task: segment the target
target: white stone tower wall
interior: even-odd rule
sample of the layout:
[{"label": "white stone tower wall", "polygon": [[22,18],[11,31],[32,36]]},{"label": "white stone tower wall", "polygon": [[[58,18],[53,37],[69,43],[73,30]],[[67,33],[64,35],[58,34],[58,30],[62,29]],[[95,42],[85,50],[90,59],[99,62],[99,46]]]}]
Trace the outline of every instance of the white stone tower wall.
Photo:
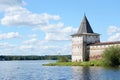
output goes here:
[{"label": "white stone tower wall", "polygon": [[74,36],[72,39],[72,62],[78,62],[83,60],[83,53],[82,55],[83,51],[83,36]]}]

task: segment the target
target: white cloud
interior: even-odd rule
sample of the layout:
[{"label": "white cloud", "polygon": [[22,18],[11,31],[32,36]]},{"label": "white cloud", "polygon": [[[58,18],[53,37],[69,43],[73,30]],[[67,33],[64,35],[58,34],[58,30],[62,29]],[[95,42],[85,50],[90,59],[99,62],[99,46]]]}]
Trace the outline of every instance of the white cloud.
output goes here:
[{"label": "white cloud", "polygon": [[49,23],[49,20],[58,20],[61,18],[57,15],[51,15],[46,13],[38,14],[36,13],[32,13],[32,12],[25,8],[24,9],[22,5],[23,5],[26,3],[22,0],[0,0],[0,11],[4,13],[4,15],[0,22],[2,25],[9,26],[21,26],[23,25],[28,26],[32,26],[43,25]]},{"label": "white cloud", "polygon": [[[44,40],[40,41],[42,40],[31,39],[29,40],[28,41],[29,44],[24,44],[23,42],[23,45],[19,46],[18,50],[16,51],[19,51],[23,53],[26,53],[27,51],[28,54],[33,53],[34,54],[35,53],[39,55],[58,55],[58,53],[65,54],[70,54],[71,50],[71,44],[69,43],[65,44],[67,43],[63,44],[59,44],[62,42],[58,43],[55,43],[55,41],[48,41]],[[33,40],[33,44],[32,42]]]},{"label": "white cloud", "polygon": [[[75,29],[71,27],[68,27],[64,26],[64,23],[60,23],[60,22],[56,24],[49,24],[49,21],[52,20],[59,20],[60,18],[60,16],[56,15],[52,15],[45,13],[39,14],[33,13],[25,8],[21,7],[19,4],[23,4],[25,2],[21,1],[20,2],[18,1],[15,2],[16,4],[17,5],[18,2],[18,5],[17,7],[16,5],[14,8],[14,6],[6,8],[4,11],[5,15],[4,16],[1,20],[2,21],[0,21],[2,25],[7,26],[33,26],[38,27],[43,31],[47,34],[46,35],[45,39],[48,40],[68,40],[70,39],[70,35],[74,32]],[[14,4],[14,0],[12,0],[12,1]],[[58,36],[56,35],[57,33],[58,35]],[[37,27],[36,29],[38,29]]]},{"label": "white cloud", "polygon": [[109,35],[108,41],[120,41],[120,32],[118,33],[116,33],[110,36]]},{"label": "white cloud", "polygon": [[66,26],[62,23],[57,23],[59,24],[54,24],[43,27],[42,29],[46,34],[45,39],[48,40],[70,40],[71,38],[71,36],[69,36],[77,31],[77,29],[69,26]]},{"label": "white cloud", "polygon": [[13,48],[14,46],[6,42],[2,42],[4,43],[0,43],[0,49],[3,48],[1,49],[9,48]]},{"label": "white cloud", "polygon": [[46,54],[48,55],[48,53],[51,55],[57,55],[62,54],[67,55],[65,54],[70,54],[71,49],[69,45],[68,47],[68,44],[64,44],[66,45],[62,45],[62,47],[59,45],[53,45],[43,46],[39,46],[39,48],[37,49],[39,49],[42,54],[43,52],[43,55],[47,55]]},{"label": "white cloud", "polygon": [[13,38],[20,38],[20,34],[17,32],[11,32],[7,33],[0,33],[0,40],[8,39]]},{"label": "white cloud", "polygon": [[[47,41],[36,41],[35,44],[27,44],[15,45],[8,43],[0,43],[0,54],[3,55],[58,55],[58,53],[66,55],[66,54],[70,54],[71,50],[71,45],[69,43],[65,44],[57,44],[59,43],[55,44],[53,43],[55,42],[51,42],[51,43]],[[50,43],[50,45],[47,44]],[[39,44],[36,44],[37,43]]]},{"label": "white cloud", "polygon": [[108,35],[109,35],[108,40],[109,41],[119,41],[120,39],[120,27],[114,26],[110,26],[107,31]]},{"label": "white cloud", "polygon": [[35,38],[33,38],[29,40],[23,42],[23,44],[33,44],[37,42],[38,40]]},{"label": "white cloud", "polygon": [[46,13],[40,14],[33,13],[28,10],[25,8],[18,6],[16,7],[9,7],[9,8],[5,10],[5,14],[3,18],[1,19],[1,23],[2,25],[11,26],[33,26],[44,25],[49,23],[49,20],[58,20],[61,18],[59,16],[55,15],[50,15]]},{"label": "white cloud", "polygon": [[[5,42],[4,43],[0,43],[0,55],[30,55],[31,52],[34,47],[33,45],[15,45]],[[31,53],[34,54],[34,51]]]},{"label": "white cloud", "polygon": [[67,33],[76,31],[77,29],[70,26],[65,26],[64,23],[60,22],[56,24],[49,24],[42,27],[40,29],[44,31],[44,32],[55,33],[59,32],[60,33]]},{"label": "white cloud", "polygon": [[[18,48],[14,45],[7,42],[4,42],[0,43],[0,55],[7,55],[15,53],[17,51],[16,48]],[[15,52],[15,50],[16,50],[16,51]]]},{"label": "white cloud", "polygon": [[107,31],[108,34],[110,35],[116,32],[119,32],[120,30],[120,28],[115,26],[110,26]]},{"label": "white cloud", "polygon": [[46,33],[45,39],[48,40],[53,40],[51,41],[58,40],[69,40],[69,35],[62,33]]},{"label": "white cloud", "polygon": [[[60,20],[60,16],[58,15],[53,15],[45,13],[40,14],[36,13],[34,13],[23,7],[22,5],[23,5],[26,3],[22,0],[0,0],[0,11],[4,12],[3,13],[3,17],[0,20],[0,24],[6,26],[31,26],[35,28],[33,29],[38,29],[43,31],[45,34],[45,40],[38,40],[37,38],[37,34],[28,35],[27,37],[22,37],[25,38],[21,40],[25,40],[27,41],[23,41],[23,43],[21,44],[13,44],[15,45],[8,43],[0,43],[0,51],[4,53],[1,54],[12,54],[19,55],[24,54],[22,55],[28,54],[26,55],[34,54],[38,55],[58,54],[60,52],[62,54],[69,54],[70,52],[70,47],[67,42],[63,44],[61,41],[61,43],[57,43],[57,41],[52,41],[55,40],[70,40],[71,34],[75,33],[77,29],[70,26],[65,26],[64,23],[60,22],[54,23],[55,24],[50,24],[50,21],[54,20],[52,21]],[[0,40],[15,38],[20,38],[20,36],[19,32],[9,32],[7,33],[0,33]],[[27,40],[26,39],[30,38],[31,39]]]},{"label": "white cloud", "polygon": [[61,30],[60,29],[64,27],[64,24],[60,22],[56,24],[48,24],[44,26],[43,26],[39,28],[45,32],[52,32],[50,33],[55,32],[60,32]]},{"label": "white cloud", "polygon": [[27,36],[31,38],[37,37],[37,34],[32,34],[30,35]]},{"label": "white cloud", "polygon": [[25,2],[22,0],[0,0],[0,10],[2,10],[2,11],[8,8],[9,7],[13,7],[23,5],[25,5]]},{"label": "white cloud", "polygon": [[56,53],[63,54],[61,55],[71,54],[71,44],[70,43],[68,44],[63,45],[63,47],[59,47]]},{"label": "white cloud", "polygon": [[23,50],[32,49],[34,47],[31,45],[23,45],[19,47],[21,48],[19,49]]}]

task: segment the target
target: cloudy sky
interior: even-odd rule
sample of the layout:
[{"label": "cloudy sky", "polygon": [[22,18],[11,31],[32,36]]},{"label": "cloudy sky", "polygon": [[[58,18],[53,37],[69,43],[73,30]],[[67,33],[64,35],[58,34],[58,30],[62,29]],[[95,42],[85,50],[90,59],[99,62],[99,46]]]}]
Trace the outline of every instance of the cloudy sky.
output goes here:
[{"label": "cloudy sky", "polygon": [[68,0],[70,1],[64,0],[15,0],[0,0],[0,55],[56,55],[60,53],[61,55],[71,54],[71,34],[76,33],[79,27],[84,14],[85,13],[94,31],[94,32],[102,34],[101,35],[101,41],[116,41],[120,40],[120,4],[119,6],[120,1],[116,0],[105,0],[107,1],[102,0],[98,1],[94,0],[87,1],[89,0]]}]

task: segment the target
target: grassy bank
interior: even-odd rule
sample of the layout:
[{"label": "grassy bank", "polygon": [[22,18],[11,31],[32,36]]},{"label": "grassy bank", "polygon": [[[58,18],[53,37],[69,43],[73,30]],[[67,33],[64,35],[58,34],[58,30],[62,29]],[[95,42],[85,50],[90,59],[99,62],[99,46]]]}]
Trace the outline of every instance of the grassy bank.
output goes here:
[{"label": "grassy bank", "polygon": [[98,61],[93,61],[79,62],[59,62],[46,64],[42,64],[45,66],[103,66],[103,61],[101,60],[96,60]]}]

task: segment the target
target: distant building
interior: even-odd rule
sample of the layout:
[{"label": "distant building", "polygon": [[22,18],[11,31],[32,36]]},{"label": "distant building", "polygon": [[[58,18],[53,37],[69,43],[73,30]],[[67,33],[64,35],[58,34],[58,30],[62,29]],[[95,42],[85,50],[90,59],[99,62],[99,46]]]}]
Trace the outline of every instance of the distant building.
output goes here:
[{"label": "distant building", "polygon": [[119,40],[118,42],[100,42],[100,34],[96,33],[94,33],[89,23],[89,20],[88,22],[86,15],[85,17],[85,14],[83,18],[80,26],[77,33],[70,36],[72,36],[72,62],[76,62],[85,61],[92,60],[101,59],[102,57],[102,53],[106,47],[112,46],[115,45],[120,45],[120,44]]}]

